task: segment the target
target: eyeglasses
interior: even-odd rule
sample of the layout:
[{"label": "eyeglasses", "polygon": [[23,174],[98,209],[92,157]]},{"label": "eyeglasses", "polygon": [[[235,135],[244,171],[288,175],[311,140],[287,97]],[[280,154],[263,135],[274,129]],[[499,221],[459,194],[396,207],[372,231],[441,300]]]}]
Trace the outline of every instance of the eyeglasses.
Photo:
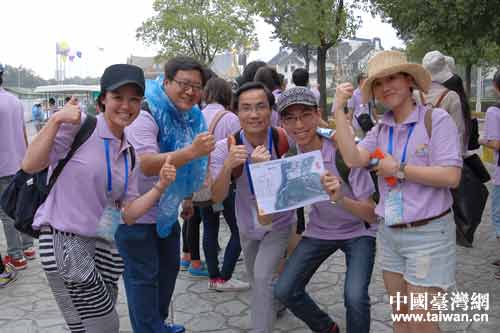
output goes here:
[{"label": "eyeglasses", "polygon": [[182,90],[187,91],[191,88],[193,92],[197,93],[201,92],[203,88],[201,84],[194,84],[188,81],[182,81],[174,79],[172,81],[176,82]]},{"label": "eyeglasses", "polygon": [[307,113],[303,113],[298,116],[287,115],[282,119],[285,124],[289,126],[291,126],[296,125],[299,120],[303,124],[309,125],[313,122],[314,118],[314,114],[310,112],[305,112]]},{"label": "eyeglasses", "polygon": [[260,104],[252,105],[244,105],[238,108],[238,112],[240,113],[247,114],[253,111],[258,114],[261,114],[265,112],[269,111],[270,108],[268,104],[264,103],[258,103]]}]

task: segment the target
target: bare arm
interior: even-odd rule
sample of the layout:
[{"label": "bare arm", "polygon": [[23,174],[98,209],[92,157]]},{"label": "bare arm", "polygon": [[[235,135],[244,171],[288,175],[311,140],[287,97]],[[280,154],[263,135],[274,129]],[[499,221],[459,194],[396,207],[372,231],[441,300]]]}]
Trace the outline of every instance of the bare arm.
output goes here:
[{"label": "bare arm", "polygon": [[149,211],[161,197],[165,191],[165,189],[176,179],[176,168],[169,162],[171,162],[170,158],[167,158],[161,168],[159,173],[160,175],[160,180],[154,185],[152,189],[128,204],[123,208],[122,213],[123,221],[127,224],[134,224],[138,219]]},{"label": "bare arm", "polygon": [[369,164],[370,154],[366,149],[356,146],[354,134],[350,129],[349,122],[346,114],[344,112],[344,108],[347,102],[348,98],[352,95],[353,89],[352,85],[348,83],[344,83],[337,87],[336,92],[334,108],[334,112],[336,121],[336,130],[335,139],[345,162],[350,168],[361,167],[365,167]]},{"label": "bare arm", "polygon": [[352,199],[347,197],[343,197],[340,201],[336,202],[343,208],[355,216],[360,218],[364,221],[371,223],[377,223],[377,217],[375,213],[375,202],[371,199],[372,198],[360,201]]},{"label": "bare arm", "polygon": [[49,119],[47,123],[34,139],[28,147],[21,166],[22,170],[28,173],[34,173],[44,169],[49,165],[49,155],[52,150],[57,133],[61,124],[65,123],[74,124],[80,124],[81,113],[79,107],[75,104],[73,99],[65,105],[64,109]]},{"label": "bare arm", "polygon": [[482,139],[484,140],[480,140],[480,144],[485,146],[491,149],[496,150],[500,150],[500,140],[492,140]]},{"label": "bare arm", "polygon": [[451,166],[447,167],[441,166],[423,166],[407,165],[404,170],[405,176],[406,179],[413,182],[429,186],[435,187],[454,188],[458,187],[460,181],[461,175],[461,168]]},{"label": "bare arm", "polygon": [[197,135],[192,144],[177,151],[157,154],[143,154],[141,158],[141,169],[146,176],[154,176],[158,174],[167,157],[170,156],[172,164],[177,168],[181,167],[192,160],[209,154],[215,147],[215,139],[213,135],[207,132]]},{"label": "bare arm", "polygon": [[231,177],[232,169],[225,164],[215,181],[212,185],[211,192],[212,190],[212,201],[218,203],[222,202],[227,196],[231,182]]}]

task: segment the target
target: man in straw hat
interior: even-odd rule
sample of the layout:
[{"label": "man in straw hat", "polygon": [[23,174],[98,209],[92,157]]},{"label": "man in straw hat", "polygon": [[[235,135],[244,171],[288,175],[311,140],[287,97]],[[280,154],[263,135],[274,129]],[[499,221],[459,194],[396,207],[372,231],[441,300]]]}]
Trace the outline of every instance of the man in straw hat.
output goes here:
[{"label": "man in straw hat", "polygon": [[[352,134],[347,127],[344,115],[342,111],[353,91],[351,83],[345,83],[337,86],[334,106],[337,126],[336,141],[345,161],[351,167],[365,167],[371,164],[378,175],[380,199],[375,211],[380,223],[378,236],[382,252],[381,259],[384,281],[395,313],[427,314],[428,304],[422,309],[411,308],[400,300],[407,299],[410,294],[433,294],[455,284],[456,253],[455,248],[455,227],[448,215],[453,202],[450,190],[458,185],[461,173],[462,161],[457,129],[452,119],[447,112],[441,109],[429,109],[413,100],[412,92],[415,87],[427,94],[431,81],[431,76],[421,65],[408,63],[404,55],[396,51],[383,51],[373,56],[368,63],[368,77],[362,87],[362,94],[365,101],[375,98],[389,110],[360,143],[356,145]],[[438,322],[404,322],[394,321],[394,332],[440,332]],[[370,158],[375,150],[379,159]],[[433,297],[428,295],[428,301]]]}]

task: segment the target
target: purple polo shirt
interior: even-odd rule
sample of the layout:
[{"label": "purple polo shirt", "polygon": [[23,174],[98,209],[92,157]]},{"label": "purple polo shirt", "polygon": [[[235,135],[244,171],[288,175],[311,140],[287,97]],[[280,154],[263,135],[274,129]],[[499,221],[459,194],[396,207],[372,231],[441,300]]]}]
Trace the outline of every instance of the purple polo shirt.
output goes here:
[{"label": "purple polo shirt", "polygon": [[0,87],[0,177],[10,176],[15,174],[19,170],[26,151],[26,144],[24,134],[24,111],[21,102],[12,94]]},{"label": "purple polo shirt", "polygon": [[[273,106],[271,117],[271,126],[276,127],[280,127],[280,119],[279,114],[275,109]],[[275,103],[277,102],[282,93],[283,92],[279,89],[275,89],[277,90],[273,90],[272,93],[275,99]]]},{"label": "purple polo shirt", "polygon": [[[151,114],[145,111],[141,111],[138,117],[134,120],[135,121],[124,130],[130,143],[133,146],[138,157],[141,155],[150,153],[155,154],[161,153],[160,152],[157,139],[158,137],[159,129],[154,119]],[[159,180],[159,176],[145,176],[141,169],[137,168],[138,178],[138,190],[141,195],[149,191],[155,184]],[[156,202],[154,206],[144,215],[135,222],[139,224],[155,224],[157,219],[158,209],[158,202]]]},{"label": "purple polo shirt", "polygon": [[364,113],[369,114],[369,110],[368,105],[369,104],[363,103],[360,89],[358,88],[354,90],[352,97],[348,100],[348,104],[347,105],[349,109],[353,109],[353,118],[352,122],[353,128],[357,130],[361,128],[357,120],[357,117]]},{"label": "purple polo shirt", "polygon": [[[124,152],[128,152],[129,168],[131,167],[128,151],[129,145],[124,134],[124,144],[112,134],[102,114],[97,117],[96,128],[88,140],[79,148],[60,174],[48,197],[36,213],[33,225],[36,230],[43,225],[50,225],[60,231],[69,232],[88,237],[95,237],[99,220],[108,202],[107,193],[107,171],[104,144],[104,138],[110,139],[110,153],[112,177],[112,190],[111,197],[114,201],[120,199],[124,189],[125,171]],[[81,125],[62,124],[59,129],[49,156],[51,169],[56,166],[58,161],[66,156],[74,139]],[[139,196],[138,189],[138,175],[135,171],[140,168],[137,158],[134,170],[129,173],[129,187],[123,202],[131,201]],[[82,122],[87,115],[82,114]]]},{"label": "purple polo shirt", "polygon": [[[431,139],[428,137],[424,122],[425,107],[418,103],[416,108],[402,124],[395,124],[392,111],[385,113],[381,123],[373,128],[359,144],[371,153],[378,147],[387,155],[389,136],[389,128],[394,127],[393,156],[400,162],[404,147],[407,140],[410,123],[416,123],[413,133],[408,143],[406,162],[410,165],[425,166],[449,166],[462,167],[462,160],[457,128],[451,116],[444,109],[434,109],[432,116],[432,132]],[[452,197],[449,189],[433,187],[419,184],[406,180],[401,185],[403,200],[403,221],[407,223],[437,216],[451,207],[452,203]],[[390,188],[381,176],[378,180],[380,195],[380,200],[375,211],[378,216],[384,217],[385,201]]]},{"label": "purple polo shirt", "polygon": [[[338,205],[334,205],[329,201],[323,201],[311,205],[311,211],[309,215],[309,221],[303,236],[319,239],[330,240],[339,240],[350,239],[363,236],[370,236],[375,237],[377,229],[377,225],[373,224],[367,229],[363,221]],[[345,184],[342,185],[342,191],[346,197],[356,200],[363,201],[371,197],[375,190],[374,184],[368,171],[363,168],[352,168],[349,174],[349,183],[351,188]],[[321,155],[324,163],[325,171],[330,171],[333,175],[340,176],[336,167],[335,162],[336,148],[331,140],[322,139]]]},{"label": "purple polo shirt", "polygon": [[[500,140],[500,108],[492,106],[488,108],[486,115],[486,123],[485,121],[486,127],[485,134],[487,140]],[[498,150],[494,152],[495,156],[495,173],[493,181],[494,185],[500,185],[500,167],[498,166],[498,162],[500,155]]]},{"label": "purple polo shirt", "polygon": [[[229,111],[219,120],[214,130],[214,134],[216,141],[218,141],[226,138],[230,135],[236,133],[240,128],[240,124],[239,119],[233,112]],[[202,111],[203,116],[208,128],[212,121],[219,112],[225,109],[222,105],[215,103],[211,104],[208,104]]]},{"label": "purple polo shirt", "polygon": [[[252,218],[252,210],[255,204],[255,196],[251,193],[248,181],[248,177],[245,168],[243,168],[243,173],[236,181],[235,207],[238,227],[240,232],[250,239],[261,240],[269,230],[260,226],[256,227]],[[224,162],[229,156],[227,138],[217,142],[215,150],[211,153],[210,160],[210,173],[214,181],[220,173],[223,167]],[[294,210],[275,214],[272,225],[272,230],[282,230],[296,221]],[[254,149],[247,141],[243,134],[243,142],[247,149],[249,157]],[[277,159],[274,148],[272,154],[272,159]]]}]

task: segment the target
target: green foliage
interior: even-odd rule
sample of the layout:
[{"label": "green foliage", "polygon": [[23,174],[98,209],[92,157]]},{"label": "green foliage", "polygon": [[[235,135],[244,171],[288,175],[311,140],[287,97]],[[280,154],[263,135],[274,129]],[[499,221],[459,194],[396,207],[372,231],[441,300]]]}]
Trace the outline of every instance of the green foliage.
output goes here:
[{"label": "green foliage", "polygon": [[[374,12],[382,15],[383,19],[391,24],[397,31],[400,37],[408,43],[408,50],[412,58],[421,59],[426,52],[436,49],[454,57],[458,63],[462,63],[468,68],[476,64],[486,64],[497,62],[500,49],[500,15],[498,15],[499,1],[495,0],[371,0]],[[465,75],[470,77],[470,72]]]},{"label": "green foliage", "polygon": [[178,55],[190,55],[206,65],[211,63],[216,54],[226,50],[236,49],[240,50],[244,49],[248,50],[256,47],[257,40],[254,32],[255,28],[249,12],[246,7],[240,5],[239,0],[155,0],[153,7],[156,15],[144,21],[141,27],[137,29],[137,38],[142,39],[147,45],[156,44],[161,47],[161,56],[167,58]]},{"label": "green foliage", "polygon": [[341,39],[353,36],[360,23],[360,17],[354,15],[354,9],[358,8],[364,4],[365,0],[286,0],[248,0],[247,5],[258,15],[274,27],[274,37],[280,40],[283,45],[308,46],[312,48],[316,48],[317,56],[318,80],[320,84],[321,99],[320,104],[325,120],[327,115],[326,104],[326,52]]}]

